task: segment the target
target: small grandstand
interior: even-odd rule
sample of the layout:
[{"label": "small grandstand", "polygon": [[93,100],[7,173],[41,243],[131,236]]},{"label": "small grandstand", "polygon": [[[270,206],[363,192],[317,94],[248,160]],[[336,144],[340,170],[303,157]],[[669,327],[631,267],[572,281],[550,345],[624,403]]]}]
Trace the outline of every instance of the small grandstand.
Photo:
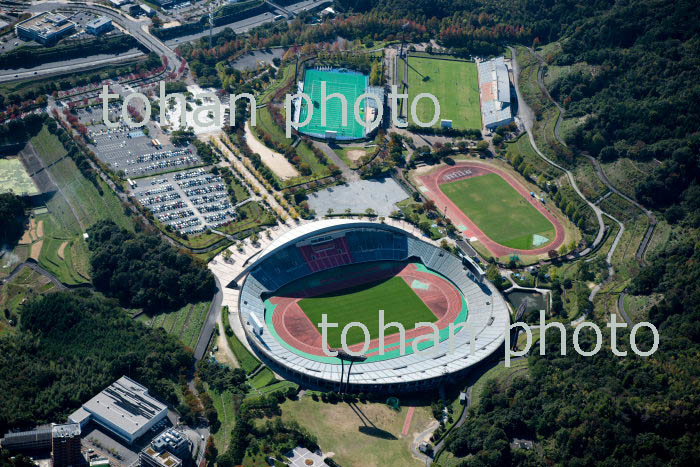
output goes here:
[{"label": "small grandstand", "polygon": [[[261,252],[242,285],[239,300],[240,319],[250,344],[273,369],[286,377],[311,386],[333,389],[339,384],[342,370],[339,359],[324,355],[319,332],[312,322],[321,310],[328,308],[329,322],[335,318],[342,328],[344,321],[363,320],[371,315],[375,322],[379,307],[386,308],[387,322],[394,320],[406,323],[407,352],[398,352],[398,330],[388,331],[382,349],[376,338],[376,327],[367,322],[371,338],[362,363],[356,363],[349,382],[354,391],[415,391],[433,386],[452,374],[466,370],[501,347],[509,320],[508,306],[495,288],[484,279],[482,270],[467,258],[459,258],[395,226],[354,220],[332,219],[305,224],[282,235]],[[426,329],[413,329],[413,317],[424,322],[428,315],[439,330],[439,344],[423,339]],[[452,350],[448,339],[450,324],[466,324],[466,328],[456,331]],[[363,348],[362,344],[347,342],[353,352]],[[418,345],[416,352],[411,348],[414,339]],[[474,334],[473,351],[470,331]]]},{"label": "small grandstand", "polygon": [[[299,128],[299,132],[315,138],[330,140],[348,141],[363,139],[368,136],[365,127],[355,119],[354,104],[363,93],[375,94],[383,106],[384,98],[383,88],[368,86],[368,75],[349,70],[327,67],[306,69],[303,82],[298,83],[299,91],[307,94],[312,99],[312,111],[304,100],[295,101],[294,123],[305,122],[311,111],[311,119],[307,125]],[[322,100],[322,82],[326,82],[326,96],[336,93],[342,94],[347,99],[347,124],[343,125],[342,119],[343,115],[342,102],[337,98],[326,99],[326,125],[322,124],[321,104]],[[377,115],[378,107],[377,101],[373,99],[362,99],[360,106],[360,115],[362,120],[366,122],[372,122]]]}]

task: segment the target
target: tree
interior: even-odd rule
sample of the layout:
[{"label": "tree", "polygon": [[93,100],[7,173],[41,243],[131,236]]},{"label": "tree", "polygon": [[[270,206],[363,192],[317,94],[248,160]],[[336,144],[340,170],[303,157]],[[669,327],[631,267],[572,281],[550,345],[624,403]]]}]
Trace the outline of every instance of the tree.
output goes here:
[{"label": "tree", "polygon": [[476,150],[481,153],[485,153],[489,148],[489,144],[487,141],[483,140],[481,141],[479,141],[476,146]]},{"label": "tree", "polygon": [[207,440],[204,456],[207,461],[212,462],[216,460],[218,453],[214,440],[213,436],[209,436]]},{"label": "tree", "polygon": [[11,245],[17,242],[23,233],[26,222],[25,207],[21,198],[11,193],[2,193],[0,196],[0,218],[3,222],[0,222],[0,246],[9,244]]}]

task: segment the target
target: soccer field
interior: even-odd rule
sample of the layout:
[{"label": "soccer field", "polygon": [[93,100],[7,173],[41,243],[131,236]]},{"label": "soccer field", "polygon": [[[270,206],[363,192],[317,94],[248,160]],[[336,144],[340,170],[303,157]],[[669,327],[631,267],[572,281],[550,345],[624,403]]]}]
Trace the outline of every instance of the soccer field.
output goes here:
[{"label": "soccer field", "polygon": [[527,200],[522,197],[509,183],[497,174],[488,174],[439,185],[440,189],[492,240],[502,245],[513,248],[527,250],[541,247],[554,240],[556,233],[553,224]]},{"label": "soccer field", "polygon": [[[332,71],[323,71],[310,69],[305,71],[304,92],[310,96],[313,103],[313,111],[310,123],[306,126],[300,128],[300,132],[325,137],[326,131],[337,131],[337,137],[358,139],[365,137],[365,129],[354,117],[354,104],[358,96],[364,93],[368,85],[368,77],[359,73]],[[321,84],[326,81],[326,96],[338,92],[347,98],[347,126],[342,126],[342,106],[340,99],[334,98],[327,100],[326,126],[322,125],[321,104]],[[305,101],[303,101],[300,116],[300,122],[305,121],[309,111]],[[365,119],[365,104],[364,99],[360,106],[360,118]]]},{"label": "soccer field", "polygon": [[[328,328],[328,344],[335,348],[341,347],[341,331],[348,322],[356,321],[365,324],[369,330],[371,340],[379,337],[378,311],[382,308],[385,312],[385,323],[396,321],[402,324],[406,330],[413,329],[417,322],[436,322],[437,317],[402,278],[396,276],[382,282],[366,284],[339,292],[300,300],[298,304],[310,320],[316,325],[322,321],[321,314],[328,314],[328,322],[339,323],[338,328]],[[354,326],[347,332],[347,346],[362,342],[364,338],[363,330]],[[395,328],[389,328],[387,335],[397,333]]]},{"label": "soccer field", "polygon": [[[440,119],[452,120],[454,129],[481,129],[482,126],[477,69],[476,63],[463,61],[454,61],[417,57],[409,57],[408,81],[409,85],[409,102],[413,102],[414,97],[420,93],[430,93],[437,98],[441,108]],[[423,122],[427,122],[432,119],[434,112],[434,105],[431,100],[424,98],[418,102],[416,115]],[[435,127],[440,125],[439,120]]]}]

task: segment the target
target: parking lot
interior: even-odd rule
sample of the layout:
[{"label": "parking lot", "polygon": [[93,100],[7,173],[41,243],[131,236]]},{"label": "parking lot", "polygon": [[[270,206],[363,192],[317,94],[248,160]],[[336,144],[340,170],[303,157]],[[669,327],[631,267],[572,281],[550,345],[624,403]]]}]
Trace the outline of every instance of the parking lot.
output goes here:
[{"label": "parking lot", "polygon": [[178,231],[189,235],[203,232],[207,228],[214,228],[225,224],[235,219],[235,211],[230,201],[224,181],[220,176],[214,174],[203,168],[199,168],[135,180],[136,187],[132,187],[134,196],[138,199],[141,204],[152,212],[156,219]]}]

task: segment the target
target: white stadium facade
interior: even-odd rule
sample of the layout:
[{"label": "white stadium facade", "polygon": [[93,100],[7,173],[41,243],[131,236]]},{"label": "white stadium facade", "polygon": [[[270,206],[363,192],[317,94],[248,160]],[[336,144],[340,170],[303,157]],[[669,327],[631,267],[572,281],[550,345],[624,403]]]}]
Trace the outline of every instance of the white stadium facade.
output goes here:
[{"label": "white stadium facade", "polygon": [[[444,278],[459,291],[468,310],[464,330],[428,349],[377,361],[369,360],[355,363],[346,389],[352,392],[406,392],[423,390],[436,386],[456,374],[461,374],[503,348],[505,335],[511,322],[507,304],[495,287],[484,278],[483,271],[467,257],[458,257],[421,238],[418,234],[396,225],[351,219],[328,219],[300,225],[282,234],[266,246],[246,268],[248,273],[239,289],[238,304],[240,323],[251,347],[277,374],[306,386],[334,390],[342,387],[340,361],[329,357],[319,358],[297,350],[284,342],[275,331],[266,298],[282,287],[306,276],[345,265],[386,261],[415,261]],[[337,242],[329,248],[334,256],[312,259],[304,249],[324,242]],[[470,339],[470,334],[474,334],[474,343]]]}]

